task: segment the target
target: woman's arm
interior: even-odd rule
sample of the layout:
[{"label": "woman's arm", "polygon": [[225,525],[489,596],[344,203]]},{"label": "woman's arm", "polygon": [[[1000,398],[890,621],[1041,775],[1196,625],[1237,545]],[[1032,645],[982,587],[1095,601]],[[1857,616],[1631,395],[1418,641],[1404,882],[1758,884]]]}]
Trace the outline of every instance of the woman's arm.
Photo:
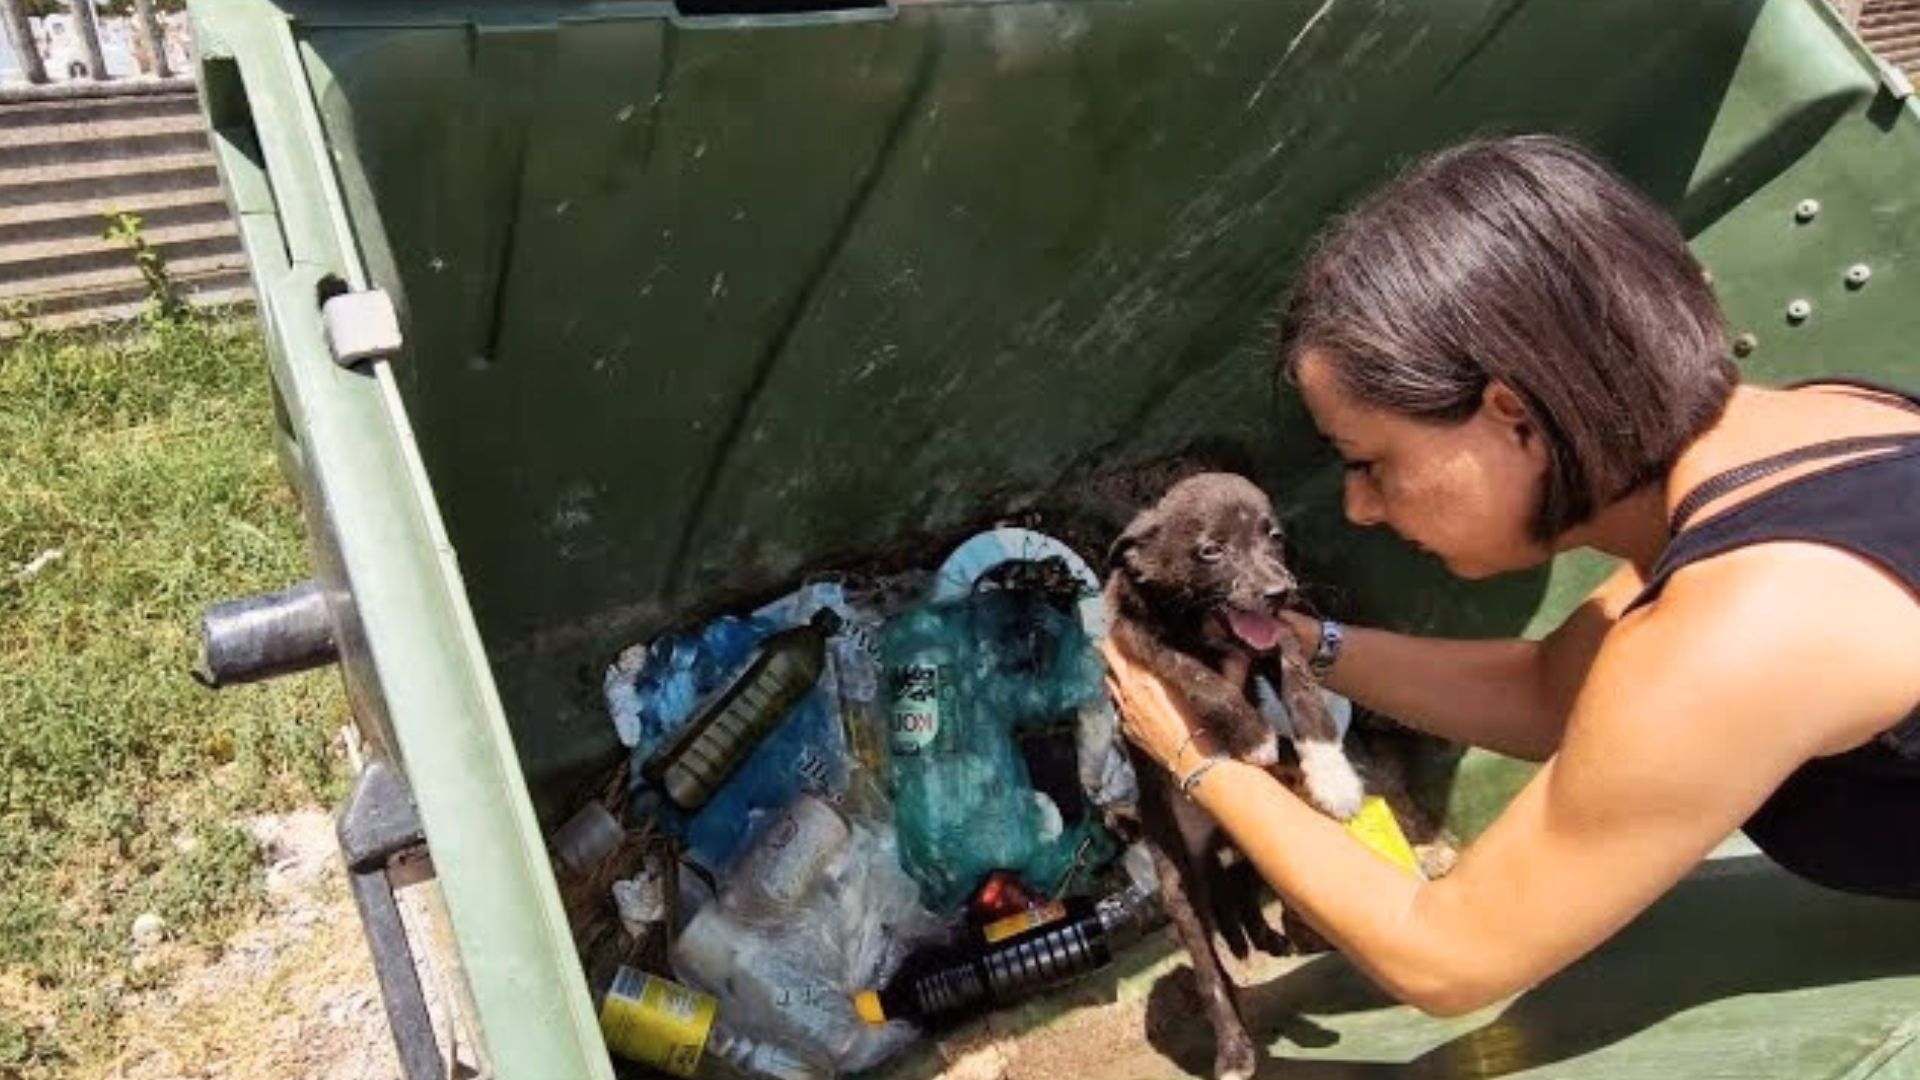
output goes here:
[{"label": "woman's arm", "polygon": [[[1541,640],[1451,640],[1426,638],[1367,628],[1347,627],[1341,658],[1324,680],[1328,687],[1377,712],[1434,735],[1534,761],[1543,760],[1559,746],[1572,701],[1601,642],[1622,609],[1638,593],[1641,581],[1630,565],[1623,565],[1555,630]],[[1319,623],[1293,612],[1287,619],[1309,653],[1318,643]]]},{"label": "woman's arm", "polygon": [[[1567,724],[1566,743],[1444,879],[1426,883],[1400,873],[1258,768],[1227,762],[1208,772],[1193,793],[1280,894],[1390,993],[1428,1012],[1456,1015],[1525,989],[1596,946],[1669,888],[1755,809],[1788,773],[1810,757],[1843,749],[1896,722],[1911,706],[1920,682],[1898,645],[1920,637],[1920,608],[1859,561],[1823,548],[1769,545],[1723,556],[1678,574],[1659,603],[1624,620],[1599,650]],[[1115,673],[1130,735],[1164,761],[1185,723],[1158,683],[1121,663]]]}]

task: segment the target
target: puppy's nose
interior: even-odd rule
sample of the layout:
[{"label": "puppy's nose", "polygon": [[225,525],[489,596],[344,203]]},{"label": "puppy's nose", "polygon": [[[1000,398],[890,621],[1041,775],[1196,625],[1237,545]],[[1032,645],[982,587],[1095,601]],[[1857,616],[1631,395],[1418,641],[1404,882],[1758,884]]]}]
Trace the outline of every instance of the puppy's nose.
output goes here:
[{"label": "puppy's nose", "polygon": [[1267,588],[1264,592],[1264,599],[1277,604],[1289,598],[1294,590],[1294,585],[1290,582],[1286,584]]}]

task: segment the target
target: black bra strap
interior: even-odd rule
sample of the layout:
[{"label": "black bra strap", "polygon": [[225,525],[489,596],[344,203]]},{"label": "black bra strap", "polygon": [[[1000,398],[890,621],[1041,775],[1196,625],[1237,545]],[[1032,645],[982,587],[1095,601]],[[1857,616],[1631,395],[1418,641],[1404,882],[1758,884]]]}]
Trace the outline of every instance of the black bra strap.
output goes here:
[{"label": "black bra strap", "polygon": [[1920,432],[1902,432],[1828,440],[1763,458],[1715,475],[1692,489],[1675,508],[1670,523],[1670,531],[1677,535],[1701,507],[1726,494],[1759,480],[1805,462],[1874,450],[1894,449],[1920,441]]}]

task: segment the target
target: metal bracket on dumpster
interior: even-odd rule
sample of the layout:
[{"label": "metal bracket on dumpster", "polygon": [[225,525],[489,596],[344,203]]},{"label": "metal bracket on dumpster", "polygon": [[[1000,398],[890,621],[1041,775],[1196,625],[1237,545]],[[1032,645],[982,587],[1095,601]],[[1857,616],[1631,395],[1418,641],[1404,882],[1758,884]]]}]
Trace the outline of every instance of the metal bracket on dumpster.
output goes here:
[{"label": "metal bracket on dumpster", "polygon": [[410,861],[425,849],[424,832],[405,780],[387,763],[375,760],[362,771],[337,823],[337,833],[349,874],[351,888],[363,925],[400,1063],[407,1080],[439,1080],[446,1074],[405,927],[394,894],[394,880],[390,870],[396,862]]},{"label": "metal bracket on dumpster", "polygon": [[395,306],[385,290],[374,289],[369,291],[340,293],[321,302],[322,317],[326,342],[336,364],[349,368],[364,361],[390,358],[398,354],[403,344]]},{"label": "metal bracket on dumpster", "polygon": [[1911,81],[1903,69],[1876,55],[1875,62],[1877,66],[1882,86],[1895,101],[1903,101],[1914,96],[1915,90]]}]

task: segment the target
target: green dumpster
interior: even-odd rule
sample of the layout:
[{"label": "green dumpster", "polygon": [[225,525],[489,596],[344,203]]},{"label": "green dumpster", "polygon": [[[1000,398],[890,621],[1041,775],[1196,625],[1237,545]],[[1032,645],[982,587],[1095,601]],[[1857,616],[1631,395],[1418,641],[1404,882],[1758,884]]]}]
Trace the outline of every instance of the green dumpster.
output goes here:
[{"label": "green dumpster", "polygon": [[[1548,627],[1605,568],[1575,556],[1531,576],[1466,587],[1385,535],[1350,533],[1337,516],[1337,470],[1271,376],[1265,319],[1315,230],[1413,156],[1474,134],[1545,129],[1584,141],[1673,210],[1713,275],[1756,381],[1844,370],[1920,384],[1920,118],[1905,79],[1873,59],[1821,0],[905,0],[893,4],[728,0],[194,0],[203,98],[228,195],[241,226],[268,339],[283,464],[301,495],[330,636],[373,757],[341,829],[405,1064],[418,1076],[443,1061],[419,1020],[391,890],[405,865],[441,889],[470,1030],[492,1075],[510,1079],[611,1075],[541,837],[618,756],[598,682],[615,649],[673,626],[775,594],[817,568],[943,551],[978,524],[1021,513],[1095,514],[1101,477],[1208,446],[1232,447],[1288,511],[1311,578],[1338,587],[1353,618],[1428,631],[1503,635]],[[1248,996],[1278,1076],[1920,1076],[1920,918],[1894,905],[1823,893],[1737,853],[1715,860],[1592,959],[1500,1009],[1442,1022],[1390,1006],[1337,957],[1274,964]],[[992,1021],[1026,1075],[1156,1077],[1205,1071],[1206,1031],[1140,1029],[1181,962],[1163,940],[1108,977]],[[1454,825],[1469,835],[1517,782],[1514,764],[1470,754],[1453,774]],[[939,1062],[922,1052],[894,1072],[926,1076]]]}]

